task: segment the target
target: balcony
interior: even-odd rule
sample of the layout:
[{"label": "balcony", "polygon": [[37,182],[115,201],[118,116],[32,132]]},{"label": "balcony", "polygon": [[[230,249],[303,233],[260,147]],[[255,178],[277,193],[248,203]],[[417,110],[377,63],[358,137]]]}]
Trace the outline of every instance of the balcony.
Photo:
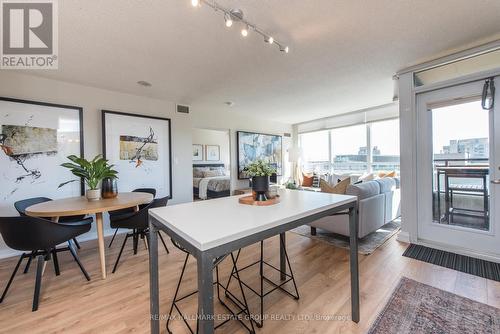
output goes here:
[{"label": "balcony", "polygon": [[434,159],[433,178],[433,220],[438,223],[470,228],[486,231],[489,231],[489,166],[487,158],[476,158],[474,159],[463,158],[459,159]]}]

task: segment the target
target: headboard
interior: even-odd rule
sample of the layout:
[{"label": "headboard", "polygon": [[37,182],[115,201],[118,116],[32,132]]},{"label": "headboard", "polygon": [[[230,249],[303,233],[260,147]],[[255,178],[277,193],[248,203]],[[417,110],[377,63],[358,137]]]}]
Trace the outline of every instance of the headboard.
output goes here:
[{"label": "headboard", "polygon": [[203,164],[193,164],[193,168],[196,167],[224,167],[226,166],[222,163],[217,163],[209,164],[211,163],[207,163]]}]

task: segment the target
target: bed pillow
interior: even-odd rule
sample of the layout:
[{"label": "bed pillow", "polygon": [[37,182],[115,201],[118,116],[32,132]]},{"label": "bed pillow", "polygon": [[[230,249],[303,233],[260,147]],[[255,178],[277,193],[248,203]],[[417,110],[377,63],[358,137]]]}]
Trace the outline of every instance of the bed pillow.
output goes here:
[{"label": "bed pillow", "polygon": [[193,177],[196,178],[203,178],[204,176],[203,172],[209,171],[209,168],[207,167],[193,167]]},{"label": "bed pillow", "polygon": [[224,176],[225,174],[223,170],[209,170],[204,172],[203,173],[203,177],[211,177]]}]

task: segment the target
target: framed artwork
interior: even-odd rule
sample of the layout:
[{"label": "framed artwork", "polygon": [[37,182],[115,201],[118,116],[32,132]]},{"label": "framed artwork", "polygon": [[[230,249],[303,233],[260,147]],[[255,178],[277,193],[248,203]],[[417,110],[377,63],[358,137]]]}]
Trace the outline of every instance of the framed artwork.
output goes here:
[{"label": "framed artwork", "polygon": [[195,161],[203,161],[203,145],[197,144],[193,144],[193,155],[192,160]]},{"label": "framed artwork", "polygon": [[156,188],[157,197],[172,197],[171,119],[149,116],[102,110],[103,152],[105,158],[109,160],[110,164],[114,164],[115,168],[118,172],[118,191],[131,191],[138,188]]},{"label": "framed artwork", "polygon": [[254,161],[259,160],[269,161],[277,170],[277,175],[282,175],[282,136],[241,131],[237,131],[237,145],[238,167],[238,179],[248,179],[248,177],[243,170],[246,166]]},{"label": "framed artwork", "polygon": [[[13,205],[16,201],[33,197],[48,197],[53,199],[84,195],[84,185],[82,181],[74,177],[69,170],[59,165],[68,161],[66,156],[73,155],[83,157],[83,133],[82,129],[83,109],[78,107],[0,97],[0,185],[0,213],[4,216],[17,215]],[[73,179],[78,182],[66,182]]]},{"label": "framed artwork", "polygon": [[206,160],[209,161],[220,161],[220,146],[218,145],[206,145]]}]

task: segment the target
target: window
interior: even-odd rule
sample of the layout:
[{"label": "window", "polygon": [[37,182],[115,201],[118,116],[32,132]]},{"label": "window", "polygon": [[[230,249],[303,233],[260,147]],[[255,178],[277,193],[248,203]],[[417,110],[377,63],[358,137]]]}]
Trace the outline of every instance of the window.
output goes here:
[{"label": "window", "polygon": [[400,171],[400,162],[399,131],[399,120],[395,120],[384,121],[372,123],[370,127],[372,154],[372,171]]},{"label": "window", "polygon": [[299,137],[299,145],[302,149],[303,155],[303,161],[307,162],[303,166],[303,170],[306,172],[313,172],[321,174],[327,173],[330,167],[329,138],[329,131],[317,131],[319,132],[314,132],[302,134]]},{"label": "window", "polygon": [[388,120],[356,125],[302,134],[299,135],[299,145],[302,151],[302,167],[305,172],[314,172],[320,174],[332,173],[339,174],[362,174],[367,172],[400,171],[399,144],[399,119]]},{"label": "window", "polygon": [[367,135],[366,124],[358,125],[340,128],[331,130],[332,151],[333,159],[333,172],[338,174],[351,173],[362,173],[368,170],[367,159]]}]

